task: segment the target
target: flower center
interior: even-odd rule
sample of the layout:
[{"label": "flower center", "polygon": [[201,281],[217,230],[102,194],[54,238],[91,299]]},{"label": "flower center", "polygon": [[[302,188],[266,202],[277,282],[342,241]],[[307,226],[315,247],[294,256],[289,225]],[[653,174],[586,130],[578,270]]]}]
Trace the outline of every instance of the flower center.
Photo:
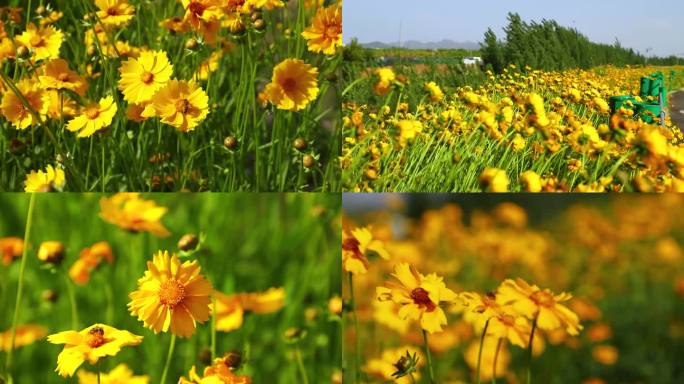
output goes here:
[{"label": "flower center", "polygon": [[94,327],[90,329],[86,338],[86,342],[90,348],[96,348],[106,343],[104,336],[104,332],[103,328],[99,327]]},{"label": "flower center", "polygon": [[88,118],[92,120],[97,118],[98,117],[100,113],[99,108],[99,106],[93,106],[91,107],[90,107],[85,110],[85,114]]},{"label": "flower center", "polygon": [[340,30],[338,26],[334,25],[330,25],[326,27],[324,35],[329,39],[337,39],[340,34]]},{"label": "flower center", "polygon": [[346,251],[351,252],[355,258],[359,259],[363,259],[363,256],[359,248],[360,242],[355,238],[351,237],[346,239],[345,239],[342,244],[342,249]]},{"label": "flower center", "polygon": [[30,38],[30,44],[34,47],[41,47],[45,45],[45,42],[43,38],[39,35],[35,35]]},{"label": "flower center", "polygon": [[185,289],[183,285],[175,279],[171,279],[162,283],[159,292],[159,301],[164,305],[172,307],[176,305],[182,301],[185,297]]},{"label": "flower center", "polygon": [[154,77],[153,73],[149,72],[143,72],[145,73],[141,74],[140,79],[143,83],[148,84],[152,83],[154,79]]},{"label": "flower center", "polygon": [[58,75],[58,80],[61,82],[65,82],[69,79],[69,75],[65,73],[63,73]]},{"label": "flower center", "polygon": [[555,302],[553,295],[547,292],[543,291],[539,291],[533,293],[530,298],[533,301],[539,306],[550,307],[554,306]]},{"label": "flower center", "polygon": [[112,16],[116,16],[118,15],[118,11],[117,8],[113,7],[111,7],[107,9],[107,15]]},{"label": "flower center", "polygon": [[295,79],[291,78],[287,78],[283,81],[282,86],[282,88],[288,93],[289,93],[295,90],[297,83]]},{"label": "flower center", "polygon": [[188,8],[189,12],[197,16],[201,16],[205,10],[206,8],[203,4],[195,2],[194,2],[190,4]]},{"label": "flower center", "polygon": [[186,99],[181,99],[176,102],[176,108],[177,112],[179,112],[183,114],[187,114],[191,107],[191,106],[190,102]]},{"label": "flower center", "polygon": [[420,307],[425,307],[428,312],[430,312],[436,309],[436,305],[431,300],[428,293],[425,289],[421,288],[415,288],[410,295],[414,302],[416,304]]}]

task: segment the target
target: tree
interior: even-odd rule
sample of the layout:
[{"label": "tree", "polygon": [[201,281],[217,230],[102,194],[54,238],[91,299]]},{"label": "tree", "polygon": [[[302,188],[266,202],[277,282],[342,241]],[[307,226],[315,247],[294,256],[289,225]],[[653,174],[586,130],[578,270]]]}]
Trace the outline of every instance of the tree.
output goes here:
[{"label": "tree", "polygon": [[498,73],[501,72],[504,67],[504,59],[502,45],[497,38],[494,32],[489,28],[485,33],[484,43],[481,44],[482,59],[486,65],[490,65],[493,71]]}]

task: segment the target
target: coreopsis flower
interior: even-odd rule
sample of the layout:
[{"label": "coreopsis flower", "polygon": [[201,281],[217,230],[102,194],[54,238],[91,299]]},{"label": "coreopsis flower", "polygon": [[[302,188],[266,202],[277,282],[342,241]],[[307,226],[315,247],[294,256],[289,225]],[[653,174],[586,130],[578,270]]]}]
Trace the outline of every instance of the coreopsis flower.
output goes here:
[{"label": "coreopsis flower", "polygon": [[577,315],[561,303],[571,299],[573,295],[563,292],[557,296],[548,289],[543,290],[535,285],[531,285],[519,278],[515,280],[507,279],[499,287],[497,291],[497,301],[505,305],[509,305],[518,313],[530,319],[536,319],[537,325],[540,329],[550,331],[559,328],[564,328],[571,335],[578,335],[582,327],[579,323],[579,319]]},{"label": "coreopsis flower", "polygon": [[540,192],[542,188],[541,178],[536,172],[529,170],[522,173],[519,177],[519,181],[522,186],[524,192]]},{"label": "coreopsis flower", "polygon": [[401,384],[407,384],[412,383],[411,379],[409,375],[397,378],[395,372],[407,370],[405,366],[406,363],[405,356],[408,354],[415,357],[417,361],[412,372],[413,377],[416,381],[420,381],[421,376],[419,368],[425,364],[425,360],[422,351],[412,346],[406,346],[402,347],[382,350],[381,357],[369,359],[363,368],[364,372],[374,379],[378,379],[384,382],[391,382]]},{"label": "coreopsis flower", "polygon": [[198,375],[196,367],[193,365],[190,370],[188,377],[181,377],[177,383],[182,384],[251,384],[251,379],[249,376],[236,374],[235,371],[239,368],[239,364],[236,365],[230,354],[228,354],[221,358],[216,358],[211,365],[205,368],[202,376]]},{"label": "coreopsis flower", "polygon": [[159,23],[160,27],[164,28],[171,32],[181,34],[179,33],[184,33],[189,30],[190,26],[183,17],[176,16],[163,20]]},{"label": "coreopsis flower", "polygon": [[23,254],[24,244],[23,239],[16,237],[12,236],[8,237],[0,238],[0,257],[4,266],[9,266],[14,259],[19,257]]},{"label": "coreopsis flower", "polygon": [[95,133],[108,127],[111,123],[117,111],[117,106],[112,96],[106,96],[97,103],[93,103],[85,107],[81,114],[70,120],[66,126],[66,129],[72,132],[78,132],[78,137],[90,137]]},{"label": "coreopsis flower", "polygon": [[501,312],[490,318],[487,331],[488,335],[491,335],[497,338],[507,339],[511,344],[516,345],[522,348],[527,348],[528,342],[532,328],[528,320],[524,317],[511,313]]},{"label": "coreopsis flower", "polygon": [[202,28],[204,23],[215,21],[221,18],[223,14],[219,1],[215,0],[181,0],[182,5],[185,10],[184,20],[194,29],[198,31]]},{"label": "coreopsis flower", "polygon": [[499,193],[508,191],[509,181],[508,177],[505,171],[497,168],[486,167],[481,174],[479,180],[480,185],[485,191]]},{"label": "coreopsis flower", "polygon": [[375,289],[379,301],[391,301],[401,305],[398,314],[400,318],[419,321],[422,329],[430,333],[440,332],[443,325],[447,325],[447,319],[444,311],[441,306],[453,303],[458,299],[458,295],[451,290],[447,288],[442,278],[433,273],[427,276],[419,273],[414,267],[407,263],[400,263],[394,266],[394,273],[392,274],[398,282],[388,281],[382,286]]},{"label": "coreopsis flower", "polygon": [[444,94],[439,86],[433,81],[430,82],[426,83],[425,82],[424,88],[428,91],[430,95],[430,99],[432,102],[436,102],[440,101],[444,98]]},{"label": "coreopsis flower", "polygon": [[49,102],[49,104],[47,113],[47,117],[52,118],[58,120],[62,118],[74,116],[77,112],[78,105],[77,105],[76,101],[68,97],[65,97],[60,91],[56,90],[49,90],[47,91]]},{"label": "coreopsis flower", "polygon": [[396,75],[391,67],[375,68],[374,75],[379,79],[374,86],[373,89],[376,94],[380,96],[384,96],[388,94],[392,83],[396,79]]},{"label": "coreopsis flower", "polygon": [[363,274],[367,272],[368,268],[368,255],[372,253],[376,254],[384,259],[389,259],[389,255],[382,241],[373,238],[373,235],[369,228],[356,228],[348,232],[343,230],[342,249],[342,262],[344,271],[354,274]]},{"label": "coreopsis flower", "polygon": [[78,284],[83,285],[89,281],[91,271],[98,267],[101,262],[105,260],[110,264],[112,264],[114,260],[111,248],[108,243],[103,241],[94,244],[90,247],[83,249],[80,254],[78,260],[73,264],[68,273],[72,280]]},{"label": "coreopsis flower", "polygon": [[197,260],[181,262],[175,254],[170,255],[167,251],[159,251],[152,260],[147,262],[148,271],[138,281],[138,289],[129,295],[131,300],[128,305],[129,311],[155,333],[171,331],[175,335],[182,337],[190,337],[195,331],[197,323],[203,323],[209,319],[212,288],[211,284],[200,273],[200,266]]},{"label": "coreopsis flower", "polygon": [[127,0],[95,0],[95,5],[98,7],[97,16],[104,26],[113,26],[118,27],[127,25],[133,18],[135,13],[135,8],[133,5],[129,4]]},{"label": "coreopsis flower", "polygon": [[229,332],[242,327],[244,314],[248,312],[259,314],[273,313],[279,311],[284,305],[285,292],[283,288],[271,288],[264,292],[242,293],[231,295],[227,295],[217,291],[214,292],[216,303],[216,329],[225,332]]},{"label": "coreopsis flower", "polygon": [[54,24],[58,21],[64,16],[63,12],[57,11],[53,11],[48,14],[42,17],[39,22],[40,26],[43,27]]},{"label": "coreopsis flower", "polygon": [[141,51],[139,58],[130,58],[121,65],[120,70],[120,79],[118,85],[118,89],[122,91],[125,100],[131,103],[138,104],[151,100],[155,93],[169,81],[173,72],[173,66],[169,61],[166,52],[162,51]]},{"label": "coreopsis flower", "polygon": [[38,252],[38,259],[44,262],[54,264],[59,264],[63,260],[65,251],[64,246],[61,242],[57,241],[45,241],[40,244]]},{"label": "coreopsis flower", "polygon": [[[43,339],[47,333],[47,329],[41,325],[35,324],[19,324],[15,330],[15,336],[14,347],[15,349],[32,344],[37,341]],[[3,332],[0,332],[0,351],[9,351],[12,343],[12,330],[9,329]]]},{"label": "coreopsis flower", "polygon": [[149,232],[161,237],[167,236],[171,233],[159,222],[167,211],[167,208],[158,206],[154,201],[141,199],[138,193],[119,193],[109,198],[101,197],[100,202],[101,211],[100,217],[109,222],[131,232]]},{"label": "coreopsis flower", "polygon": [[49,26],[38,28],[31,22],[27,27],[26,31],[16,37],[16,42],[21,45],[32,51],[32,60],[37,61],[45,59],[55,59],[59,57],[59,52],[63,39],[63,34],[59,29]]},{"label": "coreopsis flower", "polygon": [[[3,115],[16,129],[25,129],[31,126],[39,124],[39,122],[31,111],[25,106],[20,98],[13,92],[9,90],[4,93],[0,107]],[[47,113],[49,106],[49,95],[40,86],[38,82],[24,78],[16,84],[18,90],[27,101],[30,108],[34,112],[39,116],[43,116]]]},{"label": "coreopsis flower", "polygon": [[293,111],[297,111],[305,108],[308,104],[316,99],[319,92],[317,76],[318,76],[318,69],[298,59],[286,59],[274,67],[271,83],[266,85],[264,92],[269,102],[273,104],[279,109]]},{"label": "coreopsis flower", "polygon": [[151,381],[148,375],[135,376],[133,372],[127,365],[122,363],[118,365],[113,369],[107,373],[101,373],[99,381],[98,380],[97,373],[89,372],[82,370],[77,373],[79,384],[147,384]]},{"label": "coreopsis flower", "polygon": [[614,346],[606,345],[597,345],[592,348],[592,355],[593,359],[601,364],[606,365],[613,365],[618,361],[619,351]]},{"label": "coreopsis flower", "polygon": [[58,167],[54,167],[51,165],[47,165],[45,171],[41,170],[36,171],[34,170],[30,171],[30,173],[26,175],[24,192],[44,192],[61,191],[66,183],[64,171]]},{"label": "coreopsis flower", "polygon": [[108,356],[115,356],[123,347],[139,345],[142,341],[143,337],[103,324],[95,324],[80,331],[66,331],[48,336],[48,342],[55,344],[65,344],[63,351],[58,355],[57,367],[56,371],[63,377],[71,377],[84,361],[88,361],[91,364],[96,364],[100,358]]},{"label": "coreopsis flower", "polygon": [[67,89],[75,92],[81,96],[84,96],[88,86],[86,79],[69,69],[68,63],[62,59],[56,59],[48,62],[43,66],[43,74],[39,76],[40,83],[44,88],[58,90]]},{"label": "coreopsis flower", "polygon": [[423,129],[423,125],[420,121],[416,120],[399,120],[396,124],[399,131],[399,142],[401,146],[406,146],[410,140],[413,140]]},{"label": "coreopsis flower", "polygon": [[342,45],[342,10],[339,4],[334,4],[328,7],[318,9],[312,21],[312,25],[303,31],[302,35],[307,41],[309,51],[317,53],[322,53],[328,55],[334,55],[339,47]]},{"label": "coreopsis flower", "polygon": [[202,88],[195,81],[170,80],[167,84],[156,93],[154,98],[142,113],[142,117],[148,117],[157,116],[161,118],[161,122],[175,127],[182,132],[187,132],[195,129],[206,117],[209,111],[208,100],[208,96]]}]

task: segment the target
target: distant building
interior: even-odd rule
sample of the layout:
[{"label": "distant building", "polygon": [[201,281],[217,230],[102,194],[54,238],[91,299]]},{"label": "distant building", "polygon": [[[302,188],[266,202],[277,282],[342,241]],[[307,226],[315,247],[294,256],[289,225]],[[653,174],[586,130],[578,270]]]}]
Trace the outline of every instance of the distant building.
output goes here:
[{"label": "distant building", "polygon": [[462,63],[467,66],[480,66],[484,63],[481,57],[466,57],[462,59]]}]

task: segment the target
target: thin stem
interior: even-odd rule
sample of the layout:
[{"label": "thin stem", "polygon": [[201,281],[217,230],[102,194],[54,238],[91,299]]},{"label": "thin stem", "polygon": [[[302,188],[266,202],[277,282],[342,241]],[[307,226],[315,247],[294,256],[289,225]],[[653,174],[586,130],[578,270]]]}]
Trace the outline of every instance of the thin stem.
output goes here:
[{"label": "thin stem", "polygon": [[8,383],[12,383],[11,369],[13,352],[14,350],[16,338],[16,329],[19,317],[19,312],[23,291],[23,279],[26,266],[27,254],[33,215],[35,205],[36,193],[31,193],[28,210],[25,230],[22,256],[18,281],[17,292],[11,330],[10,347],[7,352],[6,363],[6,372],[8,376]]},{"label": "thin stem", "polygon": [[531,375],[532,353],[532,348],[534,335],[537,325],[539,315],[539,311],[535,315],[532,326],[532,328],[528,344],[528,359],[527,374],[526,383],[529,384],[531,383]]},{"label": "thin stem", "polygon": [[172,334],[170,343],[167,357],[166,362],[164,367],[160,384],[165,384],[173,354],[175,348],[176,336],[175,334]]},{"label": "thin stem", "polygon": [[353,281],[353,275],[350,271],[348,275],[349,279],[349,284],[352,313],[354,324],[355,329],[354,333],[355,337],[355,354],[354,358],[355,364],[355,383],[358,383],[360,379],[360,349],[359,326],[358,317],[356,311],[356,303],[354,294]]},{"label": "thin stem", "polygon": [[429,347],[428,338],[427,332],[424,330],[422,330],[424,342],[424,346],[426,355],[428,368],[429,372],[430,383],[433,384],[435,383],[433,365],[430,351]]},{"label": "thin stem", "polygon": [[78,317],[77,304],[73,287],[72,283],[69,278],[65,270],[63,276],[67,291],[70,303],[71,311],[71,326],[73,330],[77,330],[79,327],[79,321]]},{"label": "thin stem", "polygon": [[477,384],[481,384],[481,359],[483,350],[483,346],[485,338],[489,323],[491,319],[492,318],[488,318],[486,322],[481,336],[478,354],[477,367]]},{"label": "thin stem", "polygon": [[307,375],[303,361],[301,351],[298,345],[295,350],[295,356],[297,363],[298,368],[301,378],[303,384],[307,384],[309,383]]},{"label": "thin stem", "polygon": [[216,357],[216,298],[213,294],[212,297],[212,309],[213,309],[212,313],[211,336],[211,350],[212,362]]},{"label": "thin stem", "polygon": [[492,384],[496,384],[496,376],[497,378],[496,372],[499,353],[502,343],[504,339],[503,338],[499,338],[498,340],[496,349],[493,362],[492,375]]},{"label": "thin stem", "polygon": [[409,373],[410,380],[412,384],[416,384],[415,377],[414,379],[413,373]]}]

